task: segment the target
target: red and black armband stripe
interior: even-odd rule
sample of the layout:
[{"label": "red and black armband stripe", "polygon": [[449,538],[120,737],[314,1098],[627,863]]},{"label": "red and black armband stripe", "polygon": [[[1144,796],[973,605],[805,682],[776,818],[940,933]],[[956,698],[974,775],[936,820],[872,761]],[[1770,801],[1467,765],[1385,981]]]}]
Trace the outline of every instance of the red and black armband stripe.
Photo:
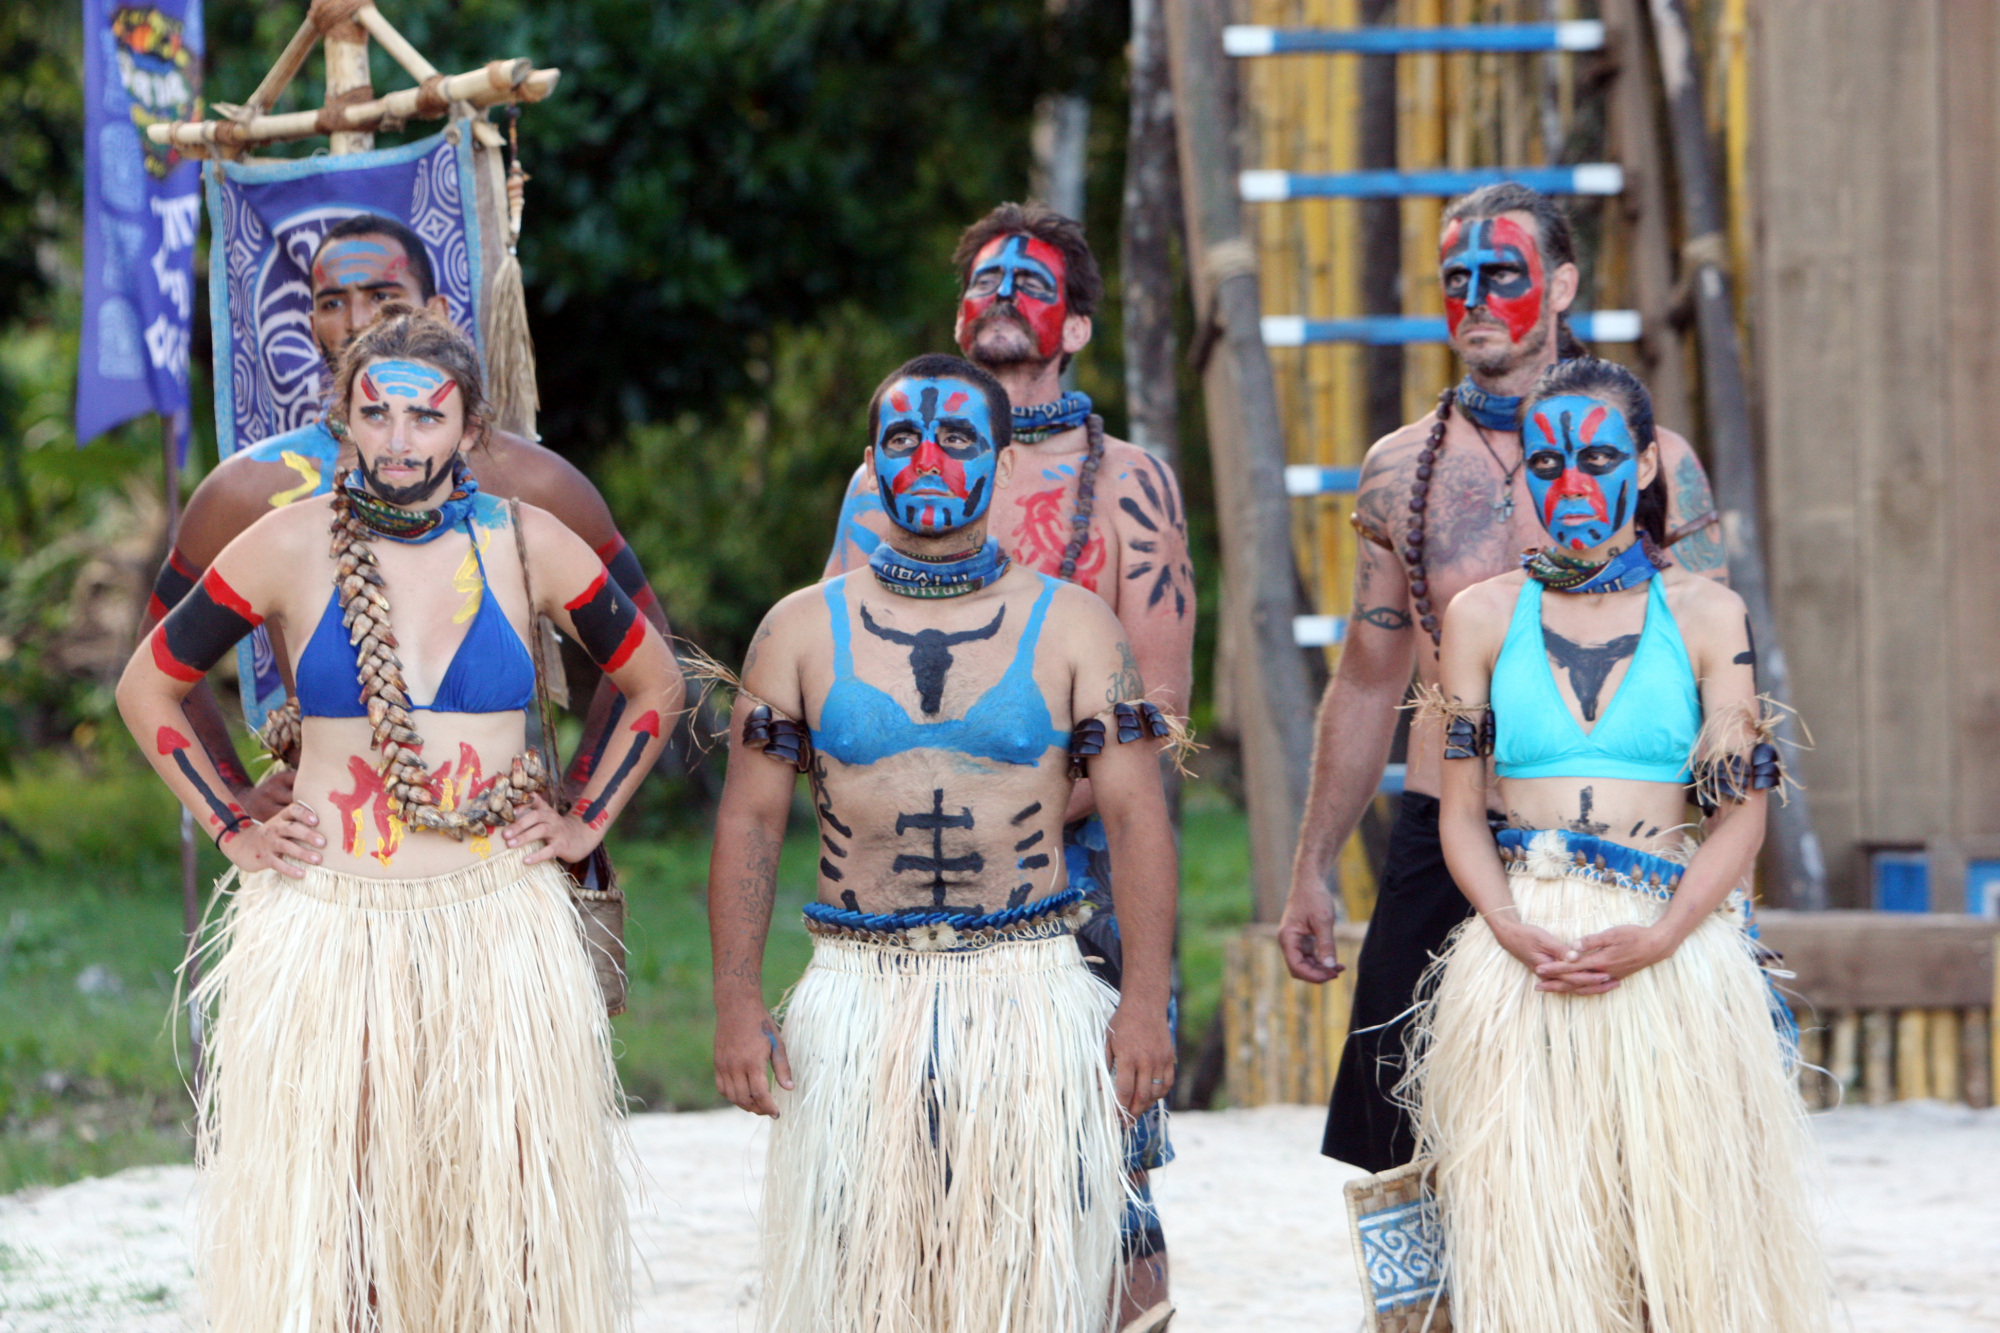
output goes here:
[{"label": "red and black armband stripe", "polygon": [[635,606],[643,610],[657,600],[638,558],[621,534],[597,549],[596,552],[605,565],[613,583],[631,599]]},{"label": "red and black armband stripe", "polygon": [[196,586],[202,574],[175,546],[170,551],[157,576],[148,605],[148,617],[161,621],[188,596]]},{"label": "red and black armband stripe", "polygon": [[595,663],[606,672],[615,672],[627,662],[644,637],[645,626],[632,600],[611,578],[608,569],[601,569],[595,580],[582,592],[565,604],[576,630],[578,641]]},{"label": "red and black armband stripe", "polygon": [[156,628],[150,638],[154,664],[169,677],[189,683],[196,682],[239,641],[264,621],[262,617],[211,567]]}]

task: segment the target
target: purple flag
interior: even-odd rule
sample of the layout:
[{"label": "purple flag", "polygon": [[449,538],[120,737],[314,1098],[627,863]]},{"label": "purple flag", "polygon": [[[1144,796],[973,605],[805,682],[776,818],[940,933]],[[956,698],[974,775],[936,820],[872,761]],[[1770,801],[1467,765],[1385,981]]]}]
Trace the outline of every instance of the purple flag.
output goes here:
[{"label": "purple flag", "polygon": [[149,5],[83,0],[86,105],[84,295],[76,406],[76,438],[80,444],[140,413],[182,414],[188,407],[188,369],[194,294],[193,259],[201,205],[197,164],[144,137],[149,124],[193,117],[200,92],[203,38],[201,0],[157,0]]}]

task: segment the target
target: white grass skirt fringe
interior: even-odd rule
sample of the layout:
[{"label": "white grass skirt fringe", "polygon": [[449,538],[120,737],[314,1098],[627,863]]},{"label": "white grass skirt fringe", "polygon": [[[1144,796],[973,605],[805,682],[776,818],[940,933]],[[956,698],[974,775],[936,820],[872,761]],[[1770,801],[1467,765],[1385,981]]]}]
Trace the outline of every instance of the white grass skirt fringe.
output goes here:
[{"label": "white grass skirt fringe", "polygon": [[822,936],[815,940],[813,961],[789,999],[782,1029],[797,1087],[778,1096],[781,1116],[772,1131],[765,1191],[762,1327],[775,1333],[1096,1333],[1108,1323],[1126,1195],[1123,1131],[1104,1045],[1116,995],[1088,971],[1071,936],[1058,936],[961,952],[919,951]]},{"label": "white grass skirt fringe", "polygon": [[[1813,1146],[1739,911],[1733,906],[1700,924],[1671,958],[1631,976],[1606,995],[1578,997],[1538,992],[1531,972],[1501,948],[1481,917],[1461,927],[1425,980],[1430,991],[1413,1029],[1412,1090],[1419,1101],[1419,1157],[1435,1160],[1454,1331],[1475,1333],[1821,1333],[1829,1323],[1829,1284],[1808,1202]],[[1568,940],[1621,924],[1651,924],[1666,902],[1575,868],[1557,835],[1543,834],[1508,874],[1522,918]]]},{"label": "white grass skirt fringe", "polygon": [[222,1333],[543,1333],[596,1333],[624,1326],[629,1244],[618,1159],[625,1145],[607,1020],[561,871],[551,863],[524,868],[515,850],[463,871],[422,879],[367,879],[310,868],[302,882],[264,871],[244,878],[204,946],[204,973],[195,996],[208,1016],[198,1126],[201,1166],[196,1262],[207,1320]]}]

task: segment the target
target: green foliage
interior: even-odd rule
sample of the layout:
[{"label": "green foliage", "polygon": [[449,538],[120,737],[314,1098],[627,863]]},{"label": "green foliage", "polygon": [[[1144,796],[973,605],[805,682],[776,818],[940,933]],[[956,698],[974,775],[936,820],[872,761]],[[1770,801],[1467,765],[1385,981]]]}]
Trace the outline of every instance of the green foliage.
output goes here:
[{"label": "green foliage", "polygon": [[0,313],[7,321],[45,300],[54,285],[58,264],[53,253],[72,230],[82,199],[82,131],[80,26],[75,18],[77,5],[56,0],[11,0],[0,8]]}]

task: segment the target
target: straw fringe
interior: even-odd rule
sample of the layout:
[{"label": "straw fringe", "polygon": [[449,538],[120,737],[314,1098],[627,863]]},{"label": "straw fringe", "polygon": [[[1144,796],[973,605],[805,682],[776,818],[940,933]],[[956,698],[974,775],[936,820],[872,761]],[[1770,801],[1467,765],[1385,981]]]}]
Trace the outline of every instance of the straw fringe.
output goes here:
[{"label": "straw fringe", "polygon": [[1399,706],[1399,711],[1411,712],[1413,723],[1442,725],[1454,720],[1466,720],[1478,724],[1489,710],[1488,704],[1463,704],[1450,699],[1439,685],[1418,681],[1413,687],[1408,699]]},{"label": "straw fringe", "polygon": [[[769,707],[775,716],[791,718],[786,711],[773,707],[745,687],[736,673],[697,645],[687,640],[675,639],[674,649],[681,663],[684,676],[697,688],[697,693],[686,709],[690,716],[701,715],[709,719],[707,736],[691,721],[689,727],[690,736],[704,752],[713,744],[726,744],[729,738],[731,707],[710,707],[711,696],[719,689],[748,700],[753,707]],[[789,719],[801,723],[804,719]]]},{"label": "straw fringe", "polygon": [[[1477,917],[1459,929],[1425,979],[1402,1095],[1418,1102],[1419,1157],[1435,1160],[1455,1328],[1465,1333],[1524,1333],[1556,1327],[1602,1333],[1823,1333],[1829,1317],[1829,1279],[1809,1212],[1809,1178],[1817,1175],[1802,1105],[1785,1073],[1784,1050],[1735,900],[1693,931],[1673,957],[1633,975],[1607,995],[1579,997],[1544,993]],[[1534,850],[1508,873],[1523,918],[1566,938],[1657,919],[1665,903],[1575,874]]]},{"label": "straw fringe", "polygon": [[552,862],[524,869],[515,850],[456,873],[420,879],[365,879],[310,868],[302,882],[265,871],[243,879],[200,948],[204,974],[193,995],[208,1019],[197,1130],[202,1173],[196,1255],[207,1319],[222,1333],[309,1333],[546,1330],[600,1333],[624,1326],[630,1245],[618,1161],[626,1152],[607,1020],[561,874]]},{"label": "straw fringe", "polygon": [[777,1094],[782,1114],[772,1132],[763,1209],[764,1281],[761,1327],[771,1333],[1101,1333],[1109,1319],[1125,1200],[1124,1133],[1105,1056],[1105,1034],[1117,997],[1086,969],[1072,938],[1058,937],[955,954],[921,953],[823,937],[815,940],[813,962],[788,1001],[783,1030],[797,1088]]},{"label": "straw fringe", "polygon": [[[1736,798],[1732,793],[1719,789],[1716,778],[1715,761],[1749,755],[1757,744],[1784,744],[1799,750],[1814,748],[1811,734],[1798,711],[1765,693],[1711,713],[1705,719],[1690,750],[1688,764],[1694,774],[1698,802],[1711,807]],[[1781,769],[1776,794],[1782,802],[1788,803],[1791,789],[1803,789],[1789,772]],[[1780,736],[1779,729],[1788,715],[1795,723],[1803,739],[1796,741]]]},{"label": "straw fringe", "polygon": [[[1161,721],[1168,729],[1163,741],[1163,751],[1180,777],[1186,780],[1193,780],[1194,774],[1189,765],[1195,754],[1205,748],[1196,742],[1194,729],[1188,720],[1170,709],[1156,704]],[[1114,703],[1135,707],[1142,703],[1152,702],[1148,697],[1118,700]],[[1106,716],[1107,711],[1096,716]]]}]

